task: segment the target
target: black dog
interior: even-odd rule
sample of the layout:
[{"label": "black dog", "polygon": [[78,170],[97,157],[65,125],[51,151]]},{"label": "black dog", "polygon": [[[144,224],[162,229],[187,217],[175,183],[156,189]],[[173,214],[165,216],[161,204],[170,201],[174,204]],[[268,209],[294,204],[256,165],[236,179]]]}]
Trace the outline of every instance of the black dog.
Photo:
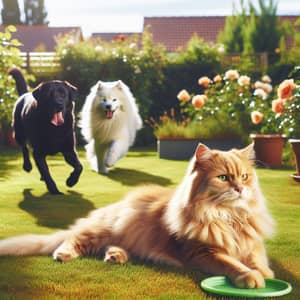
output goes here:
[{"label": "black dog", "polygon": [[31,144],[33,151],[33,156],[36,164],[41,175],[41,180],[45,181],[48,191],[52,194],[60,194],[55,183],[50,174],[46,160],[46,156],[55,154],[61,152],[66,160],[74,169],[65,183],[70,187],[76,184],[82,171],[82,166],[79,160],[75,149],[74,118],[73,112],[74,108],[73,98],[77,89],[66,81],[60,81],[56,80],[42,83],[34,89],[32,93],[28,92],[26,83],[22,72],[17,68],[13,68],[9,70],[9,74],[12,75],[16,82],[18,92],[20,96],[15,105],[13,115],[13,126],[15,138],[18,144],[22,147],[23,157],[23,169],[27,172],[31,172],[32,166],[29,157],[29,152],[27,147],[27,143]]}]

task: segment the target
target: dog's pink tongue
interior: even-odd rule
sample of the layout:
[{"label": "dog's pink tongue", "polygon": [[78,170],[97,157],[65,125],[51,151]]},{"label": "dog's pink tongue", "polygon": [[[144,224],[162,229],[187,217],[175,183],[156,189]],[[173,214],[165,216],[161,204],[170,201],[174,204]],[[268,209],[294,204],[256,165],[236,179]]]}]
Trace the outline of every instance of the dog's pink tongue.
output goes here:
[{"label": "dog's pink tongue", "polygon": [[62,113],[63,112],[58,112],[54,114],[52,119],[51,122],[54,126],[59,126],[63,124],[64,123],[64,119]]},{"label": "dog's pink tongue", "polygon": [[107,111],[106,112],[106,116],[109,120],[110,119],[113,117],[113,112],[109,110]]}]

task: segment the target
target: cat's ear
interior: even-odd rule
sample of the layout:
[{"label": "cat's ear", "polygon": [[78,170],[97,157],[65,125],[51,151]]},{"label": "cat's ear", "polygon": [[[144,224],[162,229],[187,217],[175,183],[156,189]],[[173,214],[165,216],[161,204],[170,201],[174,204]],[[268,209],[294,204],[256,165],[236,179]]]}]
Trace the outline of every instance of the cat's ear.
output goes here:
[{"label": "cat's ear", "polygon": [[255,154],[254,143],[251,143],[251,144],[244,148],[240,150],[240,152],[242,155],[242,156],[251,161],[254,161],[255,159]]},{"label": "cat's ear", "polygon": [[196,159],[199,163],[201,161],[206,160],[211,156],[211,152],[210,148],[209,148],[205,145],[201,143],[199,143],[196,149],[195,154]]}]

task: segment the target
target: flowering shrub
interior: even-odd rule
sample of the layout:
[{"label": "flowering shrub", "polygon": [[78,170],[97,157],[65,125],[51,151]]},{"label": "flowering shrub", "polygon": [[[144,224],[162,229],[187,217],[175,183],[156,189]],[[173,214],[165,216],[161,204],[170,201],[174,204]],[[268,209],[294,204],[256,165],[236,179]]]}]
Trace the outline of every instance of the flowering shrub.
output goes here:
[{"label": "flowering shrub", "polygon": [[0,129],[5,130],[9,128],[11,123],[12,117],[12,112],[14,104],[17,98],[18,97],[14,80],[9,76],[7,75],[8,69],[15,65],[20,66],[23,60],[20,58],[18,46],[21,46],[20,42],[15,39],[12,39],[11,33],[16,31],[16,28],[13,26],[9,26],[3,31],[5,32],[0,32],[0,57],[1,61],[0,68]]},{"label": "flowering shrub", "polygon": [[279,131],[279,118],[271,111],[271,99],[273,99],[273,88],[271,84],[271,80],[268,75],[264,75],[260,81],[251,81],[250,77],[246,75],[240,75],[237,70],[227,70],[222,77],[219,73],[212,80],[206,76],[199,78],[198,83],[201,87],[202,93],[194,95],[185,90],[179,92],[177,97],[184,112],[193,120],[198,120],[200,126],[206,126],[207,119],[214,119],[220,127],[222,123],[227,127],[233,127],[237,126],[237,131],[242,131],[246,137],[252,132],[269,133],[274,133]]},{"label": "flowering shrub", "polygon": [[[286,79],[278,85],[277,93],[278,99],[272,100],[272,110],[280,121],[279,126],[279,130],[284,130],[286,134],[290,137],[296,138],[300,138],[300,86],[295,83],[294,79]],[[295,70],[300,74],[300,69],[298,66]]]}]

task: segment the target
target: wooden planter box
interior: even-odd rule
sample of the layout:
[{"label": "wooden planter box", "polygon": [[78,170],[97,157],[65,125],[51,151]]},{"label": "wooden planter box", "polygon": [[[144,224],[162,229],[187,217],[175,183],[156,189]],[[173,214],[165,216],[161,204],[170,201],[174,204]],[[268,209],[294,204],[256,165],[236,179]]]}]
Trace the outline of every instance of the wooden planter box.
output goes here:
[{"label": "wooden planter box", "polygon": [[241,146],[240,141],[234,140],[214,140],[198,139],[193,139],[167,138],[161,138],[163,139],[158,139],[157,144],[157,149],[159,158],[165,159],[180,160],[189,160],[193,155],[195,151],[198,144],[202,143],[209,147],[209,148],[223,150],[229,150],[233,148],[240,148]]}]

